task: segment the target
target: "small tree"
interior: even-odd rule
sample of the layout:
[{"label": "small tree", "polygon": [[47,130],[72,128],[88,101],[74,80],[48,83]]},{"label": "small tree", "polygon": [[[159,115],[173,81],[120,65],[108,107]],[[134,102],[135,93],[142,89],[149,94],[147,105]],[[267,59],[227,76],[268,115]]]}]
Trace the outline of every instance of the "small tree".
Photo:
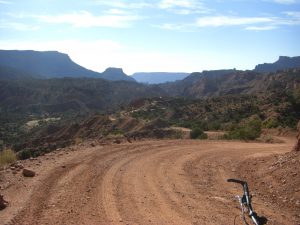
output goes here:
[{"label": "small tree", "polygon": [[203,130],[197,127],[198,128],[193,128],[190,133],[190,138],[193,139],[207,139],[207,134],[204,133]]}]

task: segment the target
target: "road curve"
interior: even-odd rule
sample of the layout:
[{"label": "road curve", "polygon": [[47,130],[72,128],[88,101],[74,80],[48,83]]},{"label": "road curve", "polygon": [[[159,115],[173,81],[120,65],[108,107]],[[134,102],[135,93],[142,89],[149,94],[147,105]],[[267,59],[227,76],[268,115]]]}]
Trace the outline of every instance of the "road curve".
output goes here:
[{"label": "road curve", "polygon": [[[240,188],[226,182],[227,178],[236,177],[235,171],[240,163],[253,157],[285,152],[291,149],[291,143],[273,144],[214,141],[170,140],[166,141],[147,141],[94,147],[76,157],[75,151],[73,157],[58,165],[38,179],[42,179],[34,186],[30,200],[26,201],[22,209],[8,224],[13,225],[53,225],[64,224],[88,225],[147,224],[151,225],[170,224],[197,224],[201,225],[218,224],[233,224],[234,217],[239,214],[238,204],[234,200],[234,196],[240,193]],[[272,219],[270,224],[294,224],[282,220],[281,216],[272,208],[266,205],[258,199],[254,199],[254,205],[259,212]]]}]

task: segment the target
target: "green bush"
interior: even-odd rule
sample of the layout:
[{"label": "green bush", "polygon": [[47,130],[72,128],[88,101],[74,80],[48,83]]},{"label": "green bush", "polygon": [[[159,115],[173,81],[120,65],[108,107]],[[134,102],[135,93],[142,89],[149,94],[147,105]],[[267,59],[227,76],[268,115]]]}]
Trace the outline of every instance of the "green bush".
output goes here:
[{"label": "green bush", "polygon": [[202,129],[198,128],[193,128],[190,133],[190,138],[193,139],[207,139],[207,134],[204,133]]},{"label": "green bush", "polygon": [[0,167],[1,167],[14,162],[16,161],[16,155],[14,151],[10,149],[6,149],[0,152]]},{"label": "green bush", "polygon": [[34,153],[33,150],[29,149],[25,148],[27,149],[21,150],[23,151],[18,152],[18,158],[22,160],[29,159],[27,158],[33,157]]},{"label": "green bush", "polygon": [[178,120],[180,121],[173,119],[171,122],[172,125],[180,127],[188,128],[192,128],[193,127],[193,123],[192,121],[188,121]]},{"label": "green bush", "polygon": [[234,127],[226,134],[224,136],[225,139],[233,139],[250,140],[254,140],[259,137],[260,137],[261,133],[261,129],[262,125],[260,119],[255,118],[246,122],[243,124],[238,125]]},{"label": "green bush", "polygon": [[206,130],[220,130],[221,126],[221,123],[217,121],[212,121],[212,122],[208,124],[208,129]]}]

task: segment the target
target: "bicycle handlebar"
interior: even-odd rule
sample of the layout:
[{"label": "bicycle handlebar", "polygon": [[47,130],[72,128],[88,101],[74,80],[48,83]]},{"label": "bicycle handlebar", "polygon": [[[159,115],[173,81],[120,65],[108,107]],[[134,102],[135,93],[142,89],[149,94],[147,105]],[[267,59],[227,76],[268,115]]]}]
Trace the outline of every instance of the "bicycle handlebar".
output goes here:
[{"label": "bicycle handlebar", "polygon": [[238,183],[242,185],[243,185],[247,182],[241,180],[233,179],[227,179],[227,182],[231,182]]},{"label": "bicycle handlebar", "polygon": [[252,220],[255,225],[260,225],[259,221],[258,223],[258,218],[256,213],[253,210],[251,203],[251,198],[250,193],[249,191],[247,182],[241,180],[233,179],[228,179],[227,182],[231,182],[241,184],[243,187],[244,194],[240,201],[241,201],[241,204],[245,204],[249,212],[249,216]]}]

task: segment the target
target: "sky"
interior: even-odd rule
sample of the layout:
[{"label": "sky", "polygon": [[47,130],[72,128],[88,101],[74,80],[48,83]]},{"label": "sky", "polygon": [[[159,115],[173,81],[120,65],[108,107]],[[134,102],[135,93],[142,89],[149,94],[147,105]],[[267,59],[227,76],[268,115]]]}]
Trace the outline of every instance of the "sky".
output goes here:
[{"label": "sky", "polygon": [[300,56],[300,0],[133,0],[0,0],[0,49],[51,51],[58,51],[68,54],[73,61],[87,68],[100,72],[104,71],[108,67],[116,67],[123,68],[124,72],[130,75],[136,72],[199,72],[203,70],[224,69],[253,69],[256,64],[276,61],[279,56]]}]

